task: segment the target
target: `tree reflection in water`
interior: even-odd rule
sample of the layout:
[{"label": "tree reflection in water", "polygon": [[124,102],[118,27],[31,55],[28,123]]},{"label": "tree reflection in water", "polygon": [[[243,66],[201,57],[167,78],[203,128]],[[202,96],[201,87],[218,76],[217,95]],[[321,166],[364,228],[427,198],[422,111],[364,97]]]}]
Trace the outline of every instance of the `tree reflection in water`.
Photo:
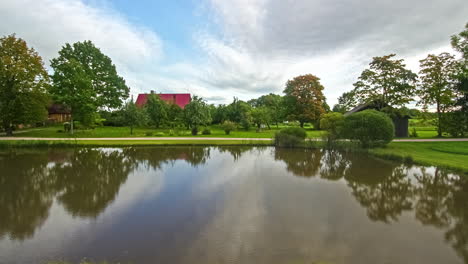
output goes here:
[{"label": "tree reflection in water", "polygon": [[179,148],[163,148],[89,149],[36,151],[22,150],[17,150],[6,152],[0,152],[0,238],[7,236],[15,240],[23,240],[32,237],[36,231],[47,219],[52,203],[55,197],[71,215],[78,217],[95,218],[105,210],[116,198],[120,188],[126,181],[129,174],[142,165],[157,169],[162,165],[178,160],[183,160],[193,166],[206,163],[210,153],[210,148],[202,147],[181,147]]},{"label": "tree reflection in water", "polygon": [[[414,211],[415,218],[423,224],[433,226],[440,229],[445,230],[445,239],[464,260],[468,264],[468,177],[451,174],[447,171],[435,168],[413,167],[354,154],[336,151],[300,150],[294,154],[294,150],[276,149],[274,158],[286,162],[287,170],[297,176],[304,177],[318,176],[324,179],[333,180],[344,179],[350,188],[354,197],[367,211],[369,219],[386,223],[397,222],[402,213]],[[320,164],[320,173],[317,173],[318,164]]]}]

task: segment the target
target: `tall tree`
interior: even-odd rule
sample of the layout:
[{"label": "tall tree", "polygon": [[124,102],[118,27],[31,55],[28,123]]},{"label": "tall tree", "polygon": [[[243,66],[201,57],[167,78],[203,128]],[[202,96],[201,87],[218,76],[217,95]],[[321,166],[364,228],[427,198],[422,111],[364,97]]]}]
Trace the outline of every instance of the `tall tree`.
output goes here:
[{"label": "tall tree", "polygon": [[103,54],[99,48],[95,47],[91,41],[85,41],[83,42],[77,42],[72,45],[67,43],[59,52],[59,56],[51,60],[51,66],[55,73],[52,75],[53,85],[51,92],[54,98],[55,102],[63,104],[71,110],[72,118],[72,128],[71,132],[73,133],[73,119],[79,120],[98,110],[98,108],[116,108],[122,105],[124,99],[128,98],[129,90],[124,79],[117,74],[116,68],[109,57]]},{"label": "tall tree", "polygon": [[383,57],[374,57],[370,65],[369,69],[364,70],[358,80],[354,85],[356,95],[361,103],[365,103],[375,101],[379,102],[383,108],[387,104],[391,106],[401,106],[410,102],[414,95],[417,75],[411,71],[405,68],[407,66],[403,63],[404,59],[391,59],[397,55],[391,54]]},{"label": "tall tree", "polygon": [[425,59],[420,60],[420,73],[419,71],[420,80],[418,92],[420,99],[419,103],[426,106],[435,104],[436,106],[438,121],[438,137],[442,136],[442,128],[441,124],[442,118],[442,114],[452,105],[452,101],[454,94],[453,88],[454,80],[454,76],[456,72],[456,66],[455,56],[445,52],[438,55],[429,54]]},{"label": "tall tree", "polygon": [[148,100],[145,106],[146,111],[150,120],[152,124],[156,126],[156,128],[159,128],[161,124],[162,124],[168,120],[168,114],[169,106],[165,101],[161,100],[159,96],[155,94],[151,94],[148,98]]},{"label": "tall tree", "polygon": [[457,109],[454,113],[456,117],[455,119],[459,121],[460,124],[465,124],[460,126],[461,134],[467,133],[468,129],[468,23],[467,23],[464,30],[457,35],[452,36],[451,43],[453,48],[457,51],[461,53],[462,57],[458,62],[458,68],[456,76],[455,94],[456,96],[454,105]]},{"label": "tall tree", "polygon": [[122,110],[123,116],[123,122],[125,125],[130,127],[130,134],[133,135],[133,131],[134,127],[144,125],[146,124],[147,118],[145,111],[142,109],[137,107],[135,103],[133,101],[133,96],[130,101],[125,104]]},{"label": "tall tree", "polygon": [[184,117],[186,124],[191,128],[193,136],[198,133],[198,126],[205,125],[211,122],[211,118],[209,108],[206,102],[201,98],[197,96],[194,96],[191,102],[185,106],[184,111]]},{"label": "tall tree", "polygon": [[324,107],[325,97],[322,92],[324,88],[320,83],[320,79],[312,74],[308,74],[306,75],[298,76],[286,83],[284,102],[288,119],[299,121],[302,128],[305,122],[317,122],[325,111]]},{"label": "tall tree", "polygon": [[283,98],[282,96],[270,93],[271,94],[263,95],[256,99],[250,100],[249,103],[252,107],[266,107],[269,113],[271,121],[277,125],[284,120],[284,112],[283,103],[282,105]]},{"label": "tall tree", "polygon": [[42,59],[34,49],[28,47],[26,42],[22,38],[17,38],[14,34],[0,38],[0,115],[1,125],[5,130],[7,135],[12,135],[14,125],[31,123],[45,120],[47,115],[46,107],[48,103],[48,95],[47,91],[49,83],[48,75],[43,63]]}]

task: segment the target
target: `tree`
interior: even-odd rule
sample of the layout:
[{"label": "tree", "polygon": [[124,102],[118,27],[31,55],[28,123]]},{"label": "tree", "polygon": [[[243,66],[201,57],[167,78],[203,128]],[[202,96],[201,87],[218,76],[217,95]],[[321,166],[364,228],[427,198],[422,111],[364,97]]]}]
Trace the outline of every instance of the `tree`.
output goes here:
[{"label": "tree", "polygon": [[453,48],[457,51],[461,53],[462,57],[457,63],[458,67],[456,76],[455,93],[456,98],[454,103],[455,109],[453,114],[454,119],[459,121],[460,134],[465,134],[468,130],[468,22],[465,26],[465,30],[457,35],[452,36],[452,40],[451,43]]},{"label": "tree", "polygon": [[337,104],[333,107],[333,111],[336,112],[345,113],[349,111],[353,108],[357,106],[358,102],[357,101],[356,95],[354,90],[348,92],[344,92],[338,99],[338,104]]},{"label": "tree", "polygon": [[46,107],[48,103],[48,92],[49,78],[44,66],[42,59],[33,48],[29,48],[24,40],[13,35],[11,35],[0,38],[0,117],[1,125],[5,130],[7,135],[12,135],[14,125],[31,123],[45,120],[47,115]]},{"label": "tree", "polygon": [[167,119],[172,127],[174,128],[177,125],[183,122],[183,110],[181,107],[174,103],[170,103],[168,106],[167,117]]},{"label": "tree", "polygon": [[53,84],[51,91],[55,101],[64,105],[70,109],[72,118],[72,126],[71,133],[73,133],[73,119],[83,120],[86,115],[96,112],[99,107],[116,108],[122,105],[124,99],[128,98],[129,90],[124,79],[117,74],[116,68],[109,57],[105,55],[90,41],[77,42],[72,45],[67,43],[59,52],[59,56],[51,60],[51,66],[55,72],[52,76]]},{"label": "tree", "polygon": [[124,124],[130,127],[130,134],[133,135],[133,131],[134,127],[144,125],[146,122],[147,115],[146,117],[144,110],[141,109],[137,107],[132,98],[129,102],[126,103],[122,110],[123,114],[123,120]]},{"label": "tree", "polygon": [[253,107],[266,107],[269,113],[270,113],[271,121],[277,125],[284,120],[284,110],[282,102],[283,100],[282,96],[270,93],[271,94],[260,96],[259,98],[255,99],[249,101],[249,104]]},{"label": "tree", "polygon": [[453,90],[454,78],[453,78],[456,71],[456,62],[454,56],[445,52],[438,55],[429,54],[426,59],[420,60],[420,83],[418,93],[420,99],[419,103],[426,106],[435,104],[436,105],[438,120],[438,136],[442,137],[442,128],[441,124],[442,115],[451,105],[454,94]]},{"label": "tree", "polygon": [[145,106],[145,109],[152,124],[156,126],[156,128],[159,128],[161,124],[168,120],[169,105],[165,102],[161,100],[159,96],[154,94],[151,94],[148,98],[148,100]]},{"label": "tree", "polygon": [[320,121],[320,127],[326,131],[325,139],[326,139],[328,145],[330,146],[335,140],[339,138],[340,134],[342,133],[342,129],[344,125],[344,118],[343,114],[334,112],[330,112],[322,116],[321,120]]},{"label": "tree", "polygon": [[381,105],[380,109],[386,106],[384,105],[395,106],[401,106],[410,102],[414,96],[415,88],[415,84],[418,76],[410,70],[406,69],[402,59],[401,60],[391,59],[397,55],[393,54],[381,57],[374,57],[369,69],[364,70],[358,80],[354,85],[354,91],[361,104],[374,101],[378,101]]},{"label": "tree", "polygon": [[260,130],[261,129],[261,125],[263,124],[268,126],[268,129],[270,129],[271,115],[271,114],[268,108],[264,107],[258,107],[252,109],[251,114],[253,122],[258,126],[256,127]]},{"label": "tree", "polygon": [[324,88],[320,83],[319,78],[311,74],[296,76],[293,80],[289,80],[286,84],[284,102],[288,119],[299,121],[302,128],[305,122],[315,122],[319,121],[320,117],[325,111],[324,107],[325,97],[322,92]]},{"label": "tree", "polygon": [[211,122],[211,118],[210,113],[208,106],[204,100],[198,96],[194,96],[191,102],[185,106],[184,111],[184,118],[186,123],[191,129],[192,135],[196,135],[198,132],[198,127],[201,125],[205,125]]}]

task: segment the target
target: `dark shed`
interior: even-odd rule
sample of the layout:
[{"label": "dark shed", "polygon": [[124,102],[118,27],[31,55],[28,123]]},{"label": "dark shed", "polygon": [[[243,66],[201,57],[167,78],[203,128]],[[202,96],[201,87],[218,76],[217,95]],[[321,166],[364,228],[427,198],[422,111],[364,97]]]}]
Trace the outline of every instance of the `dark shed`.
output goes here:
[{"label": "dark shed", "polygon": [[[407,137],[409,136],[408,132],[409,128],[409,121],[410,117],[407,115],[394,114],[391,117],[393,121],[395,129],[395,136],[398,137]],[[350,115],[350,114],[362,111],[369,109],[373,109],[379,111],[381,111],[384,107],[388,108],[392,108],[391,107],[387,105],[381,106],[384,104],[380,104],[377,102],[369,102],[371,103],[362,104],[354,108],[345,114],[345,116]]]}]

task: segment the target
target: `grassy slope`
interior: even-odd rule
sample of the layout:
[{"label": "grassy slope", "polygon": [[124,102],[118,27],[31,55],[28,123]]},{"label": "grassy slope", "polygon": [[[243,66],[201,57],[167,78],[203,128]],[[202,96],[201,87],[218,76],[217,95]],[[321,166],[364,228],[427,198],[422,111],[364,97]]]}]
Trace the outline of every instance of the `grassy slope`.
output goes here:
[{"label": "grassy slope", "polygon": [[372,149],[370,152],[379,156],[386,157],[396,157],[404,159],[409,157],[418,164],[437,166],[451,168],[461,170],[468,172],[468,142],[392,142],[387,147],[383,148]]}]

